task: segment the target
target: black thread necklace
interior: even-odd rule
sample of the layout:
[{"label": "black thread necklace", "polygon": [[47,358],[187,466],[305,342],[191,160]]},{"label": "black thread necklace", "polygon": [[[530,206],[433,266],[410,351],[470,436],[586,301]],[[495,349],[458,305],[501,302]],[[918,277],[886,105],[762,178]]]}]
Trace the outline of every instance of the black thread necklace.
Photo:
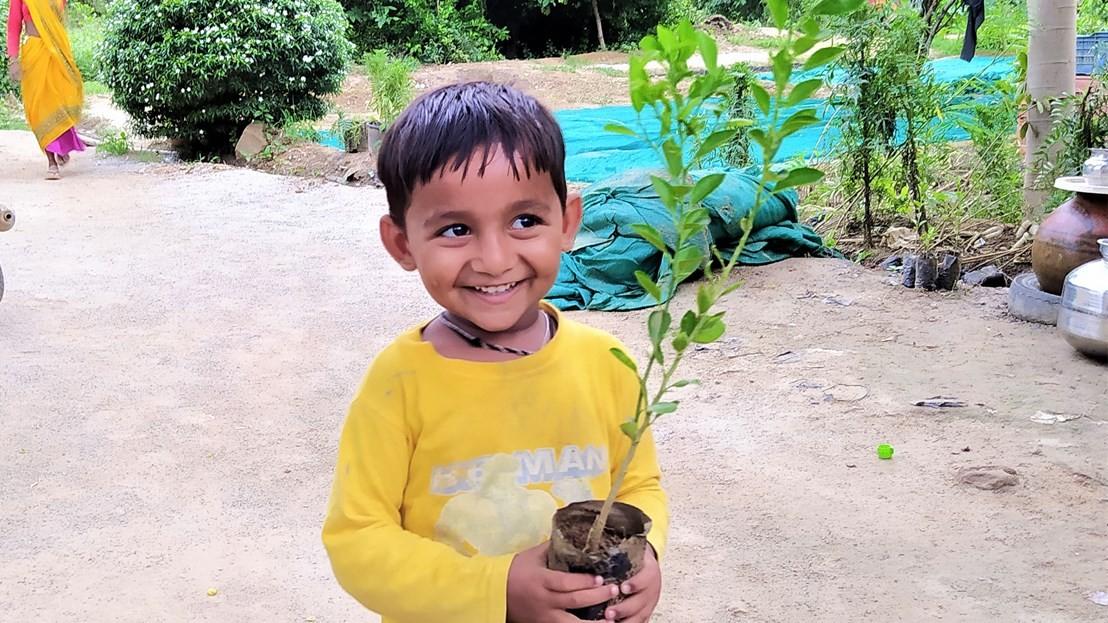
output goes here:
[{"label": "black thread necklace", "polygon": [[[471,347],[488,349],[499,352],[521,356],[529,356],[538,351],[530,351],[503,346],[488,342],[457,325],[448,318],[447,313],[443,312],[440,316],[440,320],[445,326],[456,334]],[[546,318],[544,337],[540,348],[548,343],[552,336],[553,317],[543,311],[539,311]]]}]

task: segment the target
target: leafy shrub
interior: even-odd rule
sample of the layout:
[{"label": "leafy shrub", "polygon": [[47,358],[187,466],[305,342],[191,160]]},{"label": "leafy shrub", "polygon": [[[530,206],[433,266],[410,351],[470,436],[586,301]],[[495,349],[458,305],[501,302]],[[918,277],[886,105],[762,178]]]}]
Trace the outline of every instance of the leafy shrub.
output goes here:
[{"label": "leafy shrub", "polygon": [[499,58],[496,44],[504,38],[505,33],[488,22],[483,12],[482,3],[466,0],[342,0],[352,25],[353,40],[360,50],[367,51],[383,48],[397,55],[409,56],[427,63],[470,62]]},{"label": "leafy shrub", "polygon": [[105,83],[113,90],[115,102],[133,118],[138,133],[182,139],[203,151],[224,151],[250,121],[278,122],[320,118],[328,111],[323,96],[340,91],[351,48],[345,37],[347,25],[340,5],[333,0],[270,0],[264,4],[250,0],[117,0],[111,7],[106,36],[99,58]]},{"label": "leafy shrub", "polygon": [[959,125],[969,134],[973,144],[977,164],[971,175],[975,188],[980,189],[986,197],[983,213],[975,215],[1016,223],[1022,218],[1022,199],[1023,171],[1016,134],[1016,122],[1019,112],[1019,92],[1016,85],[1007,81],[999,81],[989,85],[982,85],[983,96],[967,105],[969,115],[959,121]]},{"label": "leafy shrub", "polygon": [[109,134],[101,143],[96,146],[97,153],[105,153],[116,156],[123,156],[128,154],[131,149],[130,143],[125,132],[120,131]]},{"label": "leafy shrub", "polygon": [[[501,52],[510,57],[547,56],[596,50],[598,45],[595,21],[590,0],[530,0],[523,2],[516,0],[484,0],[489,21],[508,32],[508,37],[501,46]],[[636,45],[643,36],[651,33],[656,26],[666,20],[669,2],[656,0],[597,0],[608,46]]]},{"label": "leafy shrub", "polygon": [[71,2],[66,10],[67,28],[73,54],[75,60],[84,80],[89,81],[99,80],[100,74],[96,56],[96,50],[104,38],[104,17],[92,6],[82,2]]},{"label": "leafy shrub", "polygon": [[[19,91],[18,85],[12,82],[9,77],[8,70],[8,58],[6,53],[0,55],[0,100],[3,100],[6,95],[17,95]],[[8,14],[9,4],[8,0],[0,0],[0,18],[6,19]]]},{"label": "leafy shrub", "polygon": [[363,62],[372,85],[371,105],[383,129],[391,125],[412,100],[414,89],[412,74],[418,65],[409,59],[403,58],[392,58],[383,49],[364,55]]},{"label": "leafy shrub", "polygon": [[1082,0],[1078,9],[1077,26],[1079,34],[1090,34],[1100,32],[1108,31],[1108,3],[1103,0]]},{"label": "leafy shrub", "polygon": [[[757,81],[753,70],[747,63],[738,63],[729,68],[728,72],[734,83],[727,96],[728,118],[734,120],[755,120],[755,112],[752,86]],[[718,155],[724,163],[734,168],[743,169],[753,164],[750,152],[750,136],[744,127],[736,130],[730,139],[720,147]]]},{"label": "leafy shrub", "polygon": [[667,5],[666,22],[670,24],[677,24],[684,20],[694,24],[702,22],[709,14],[704,2],[700,0],[669,0]]},{"label": "leafy shrub", "polygon": [[705,12],[712,14],[720,14],[732,20],[749,22],[762,20],[766,15],[763,0],[707,0],[703,3]]},{"label": "leafy shrub", "polygon": [[[978,50],[1011,53],[1026,48],[1028,39],[1028,13],[1026,0],[990,0],[986,3],[987,18],[978,33]],[[964,29],[965,23],[954,27],[959,30]]]}]

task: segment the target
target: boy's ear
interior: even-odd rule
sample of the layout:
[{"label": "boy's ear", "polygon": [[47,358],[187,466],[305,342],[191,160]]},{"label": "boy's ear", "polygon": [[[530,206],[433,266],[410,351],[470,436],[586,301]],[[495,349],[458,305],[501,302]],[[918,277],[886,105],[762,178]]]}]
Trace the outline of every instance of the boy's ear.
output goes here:
[{"label": "boy's ear", "polygon": [[562,247],[564,252],[572,250],[583,216],[582,198],[578,192],[573,192],[568,195],[565,209],[563,215]]},{"label": "boy's ear", "polygon": [[407,236],[403,228],[398,225],[388,214],[381,218],[379,227],[382,242],[390,255],[404,270],[411,271],[416,270],[416,265],[410,250]]}]

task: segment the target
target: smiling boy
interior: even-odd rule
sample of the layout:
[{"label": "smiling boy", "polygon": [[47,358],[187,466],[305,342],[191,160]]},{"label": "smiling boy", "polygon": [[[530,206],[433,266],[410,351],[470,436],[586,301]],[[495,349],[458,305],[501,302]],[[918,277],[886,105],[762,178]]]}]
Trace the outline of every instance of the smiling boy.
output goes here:
[{"label": "smiling boy", "polygon": [[660,596],[661,574],[655,555],[664,549],[668,513],[652,438],[644,437],[617,498],[643,510],[654,522],[648,538],[653,548],[642,572],[621,586],[605,586],[599,578],[546,570],[545,555],[553,511],[571,502],[605,497],[630,444],[618,427],[633,416],[639,395],[638,379],[609,352],[623,346],[612,336],[565,318],[542,300],[556,279],[562,251],[571,248],[581,219],[581,198],[567,191],[562,133],[550,113],[532,98],[508,86],[478,82],[443,87],[416,99],[386,134],[379,154],[378,173],[387,191],[389,213],[380,220],[381,239],[389,253],[405,270],[416,271],[443,313],[405,332],[376,357],[352,404],[343,430],[323,539],[339,583],[364,606],[383,615],[384,623],[536,623],[576,621],[564,610],[601,603],[622,592],[626,599],[606,612],[608,620],[647,622]]}]

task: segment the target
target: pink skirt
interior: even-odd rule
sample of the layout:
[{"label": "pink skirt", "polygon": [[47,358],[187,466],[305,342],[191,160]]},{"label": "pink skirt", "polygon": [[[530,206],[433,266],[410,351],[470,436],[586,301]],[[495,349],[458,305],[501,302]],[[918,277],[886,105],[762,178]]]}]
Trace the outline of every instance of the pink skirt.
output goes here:
[{"label": "pink skirt", "polygon": [[46,147],[46,151],[57,155],[66,156],[71,152],[80,151],[84,151],[86,146],[80,138],[74,128],[70,128]]}]

